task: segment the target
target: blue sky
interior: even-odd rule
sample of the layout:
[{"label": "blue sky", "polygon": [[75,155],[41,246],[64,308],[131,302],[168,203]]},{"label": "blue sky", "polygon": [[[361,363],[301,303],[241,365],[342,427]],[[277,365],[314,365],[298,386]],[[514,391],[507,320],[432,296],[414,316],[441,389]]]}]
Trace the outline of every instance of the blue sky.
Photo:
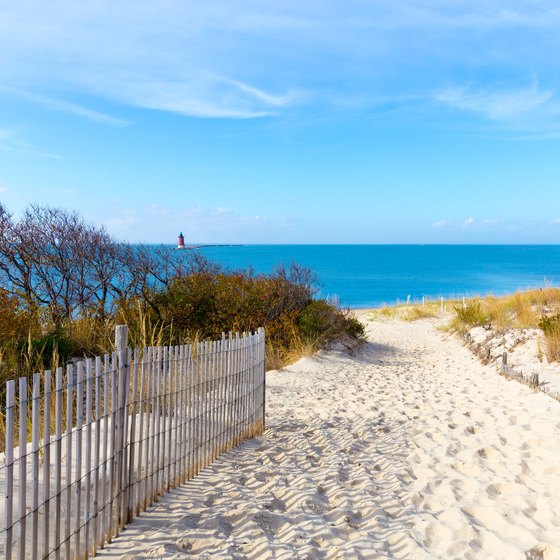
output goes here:
[{"label": "blue sky", "polygon": [[559,243],[560,235],[560,4],[543,0],[348,0],[344,2],[275,0],[87,2],[64,1],[40,2],[0,2],[0,200],[16,215],[31,202],[75,209],[119,238],[131,241],[172,242],[180,229],[190,242],[292,243]]}]

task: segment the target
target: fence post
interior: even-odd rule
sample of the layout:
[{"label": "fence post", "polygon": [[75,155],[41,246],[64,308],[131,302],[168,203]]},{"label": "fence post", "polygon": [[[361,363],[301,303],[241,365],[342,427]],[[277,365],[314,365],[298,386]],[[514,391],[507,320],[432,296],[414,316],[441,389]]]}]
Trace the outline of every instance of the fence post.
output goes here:
[{"label": "fence post", "polygon": [[502,357],[502,362],[501,369],[504,374],[507,370],[507,352],[503,352]]},{"label": "fence post", "polygon": [[124,453],[125,441],[125,433],[124,433],[126,413],[126,406],[128,390],[127,368],[128,350],[128,329],[127,325],[117,325],[115,329],[115,347],[117,358],[117,403],[116,428],[115,432],[116,436],[116,443],[115,456],[117,460],[117,470],[116,477],[117,491],[115,495],[116,503],[116,530],[118,534],[123,526],[125,513],[123,510],[124,501],[123,496],[126,490],[125,486],[128,475],[124,465],[126,454]]}]

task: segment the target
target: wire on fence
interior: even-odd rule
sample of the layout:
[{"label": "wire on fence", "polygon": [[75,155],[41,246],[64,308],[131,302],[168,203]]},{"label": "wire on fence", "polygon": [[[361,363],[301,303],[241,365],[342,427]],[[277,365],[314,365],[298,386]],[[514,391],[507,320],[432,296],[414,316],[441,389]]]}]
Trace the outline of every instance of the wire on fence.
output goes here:
[{"label": "wire on fence", "polygon": [[33,558],[89,558],[121,532],[124,526],[166,492],[196,475],[223,452],[264,431],[265,383],[264,328],[253,334],[223,335],[220,340],[177,346],[128,349],[127,328],[120,326],[116,333],[116,351],[111,355],[92,358],[53,373],[49,371],[33,376],[31,389],[25,379],[8,382],[3,413],[5,420],[5,448],[0,466],[0,484],[4,497],[0,504],[0,550],[7,560]]}]

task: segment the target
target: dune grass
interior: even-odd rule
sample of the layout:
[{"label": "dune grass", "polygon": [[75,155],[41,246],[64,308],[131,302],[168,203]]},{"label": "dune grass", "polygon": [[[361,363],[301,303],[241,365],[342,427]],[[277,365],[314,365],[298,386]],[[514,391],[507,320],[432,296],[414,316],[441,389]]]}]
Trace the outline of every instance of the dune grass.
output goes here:
[{"label": "dune grass", "polygon": [[[489,295],[484,297],[475,297],[464,300],[445,300],[445,310],[453,312],[451,322],[441,328],[446,331],[466,332],[472,328],[478,326],[501,333],[511,329],[525,329],[530,328],[541,329],[543,333],[542,338],[539,342],[539,350],[540,360],[545,354],[549,361],[560,362],[560,288],[546,286],[539,289],[520,291],[504,296]],[[371,311],[371,319],[390,319],[397,318],[407,321],[412,321],[440,316],[441,312],[441,302],[436,300],[421,304],[385,306]]]},{"label": "dune grass", "polygon": [[437,317],[440,313],[440,303],[436,301],[428,301],[423,304],[387,305],[371,311],[371,315],[372,319],[387,319],[398,318],[407,321],[414,321],[429,318]]},{"label": "dune grass", "polygon": [[560,289],[551,287],[517,292],[513,294],[501,297],[491,296],[469,299],[464,307],[460,305],[455,305],[455,315],[450,327],[464,333],[474,326],[480,326],[500,332],[504,332],[510,329],[540,328],[543,332],[546,355],[549,361],[560,361]]}]

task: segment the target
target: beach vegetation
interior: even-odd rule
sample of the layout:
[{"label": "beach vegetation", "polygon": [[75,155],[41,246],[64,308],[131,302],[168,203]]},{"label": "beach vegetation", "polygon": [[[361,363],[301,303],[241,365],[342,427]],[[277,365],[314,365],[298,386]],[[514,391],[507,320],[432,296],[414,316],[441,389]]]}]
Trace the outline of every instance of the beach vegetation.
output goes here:
[{"label": "beach vegetation", "polygon": [[177,251],[173,248],[125,244],[117,242],[103,229],[87,223],[76,213],[57,208],[31,206],[17,220],[0,204],[0,383],[3,388],[6,380],[64,365],[73,358],[100,355],[113,351],[115,324],[128,324],[130,345],[140,347],[174,344],[221,337],[223,333],[253,331],[262,326],[266,330],[268,367],[281,367],[302,353],[313,352],[339,338],[360,339],[363,335],[363,326],[334,302],[318,299],[317,279],[310,270],[295,264],[277,267],[271,274],[257,274],[250,270],[228,270],[208,260],[198,251]]},{"label": "beach vegetation", "polygon": [[560,361],[560,314],[556,314],[551,316],[543,316],[539,322],[539,326],[542,330],[544,334],[547,357],[549,361]]},{"label": "beach vegetation", "polygon": [[467,300],[464,307],[460,305],[454,306],[455,316],[449,327],[460,332],[465,332],[476,326],[480,326],[500,332],[505,332],[512,329],[541,329],[544,337],[544,351],[539,340],[537,354],[541,362],[545,353],[548,361],[560,361],[560,289],[548,286],[538,289],[523,291],[501,297],[491,296]]},{"label": "beach vegetation", "polygon": [[395,306],[384,306],[378,310],[378,313],[382,316],[388,318],[392,318],[396,315],[397,311],[397,307]]},{"label": "beach vegetation", "polygon": [[406,321],[413,321],[430,318],[436,317],[438,313],[438,309],[436,304],[428,304],[424,305],[416,305],[405,308],[403,314],[402,318]]},{"label": "beach vegetation", "polygon": [[455,312],[460,323],[471,327],[488,325],[490,320],[489,315],[483,307],[481,302],[474,301],[470,301],[462,305],[454,306]]}]

